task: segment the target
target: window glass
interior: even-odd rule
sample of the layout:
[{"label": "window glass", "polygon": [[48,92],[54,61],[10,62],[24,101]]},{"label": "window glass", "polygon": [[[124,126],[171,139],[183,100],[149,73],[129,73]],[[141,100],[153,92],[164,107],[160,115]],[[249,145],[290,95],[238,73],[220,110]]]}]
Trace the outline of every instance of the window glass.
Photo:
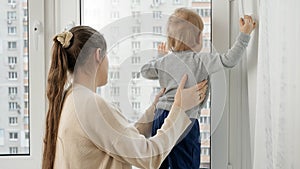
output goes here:
[{"label": "window glass", "polygon": [[29,120],[27,122],[23,119],[29,119],[28,105],[29,85],[28,80],[28,35],[28,22],[27,24],[28,17],[27,4],[28,6],[27,0],[8,0],[6,1],[2,0],[0,3],[1,13],[1,17],[0,23],[1,27],[0,32],[1,37],[0,50],[0,107],[1,111],[0,116],[0,155],[14,154],[29,154],[29,137],[26,138],[22,133],[26,132],[29,136]]},{"label": "window glass", "polygon": [[[138,118],[151,103],[156,94],[161,90],[157,81],[144,79],[140,73],[141,66],[150,60],[156,58],[157,52],[151,52],[158,47],[160,43],[166,41],[166,27],[167,21],[166,17],[173,13],[176,8],[185,7],[192,9],[202,17],[205,24],[203,34],[203,52],[210,52],[211,42],[211,0],[154,0],[150,1],[136,0],[111,0],[107,1],[89,0],[82,0],[81,19],[81,24],[91,26],[100,31],[109,27],[109,31],[104,36],[108,41],[109,75],[108,83],[105,87],[97,89],[97,92],[120,108],[126,117],[133,122]],[[201,117],[199,118],[201,135],[200,137],[202,150],[201,157],[201,163],[200,168],[205,169],[210,168],[210,95],[201,112]],[[124,31],[128,32],[128,37],[121,37]],[[120,25],[115,23],[127,23],[124,25]],[[147,14],[149,19],[143,18]]]}]

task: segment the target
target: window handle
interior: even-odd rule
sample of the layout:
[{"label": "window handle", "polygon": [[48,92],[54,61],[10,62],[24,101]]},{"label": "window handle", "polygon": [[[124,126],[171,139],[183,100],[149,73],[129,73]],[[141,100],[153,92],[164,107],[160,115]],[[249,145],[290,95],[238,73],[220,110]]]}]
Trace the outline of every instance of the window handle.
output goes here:
[{"label": "window handle", "polygon": [[42,31],[42,25],[40,21],[35,21],[33,24],[33,33],[34,37],[35,49],[38,50],[39,38],[39,36]]}]

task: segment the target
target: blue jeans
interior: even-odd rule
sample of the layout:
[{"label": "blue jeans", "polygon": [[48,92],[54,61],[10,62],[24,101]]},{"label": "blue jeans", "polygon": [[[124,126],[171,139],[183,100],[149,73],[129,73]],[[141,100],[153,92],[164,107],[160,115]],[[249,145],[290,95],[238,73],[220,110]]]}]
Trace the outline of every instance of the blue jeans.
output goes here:
[{"label": "blue jeans", "polygon": [[[182,136],[178,141],[169,154],[163,162],[160,167],[160,169],[199,169],[200,165],[200,155],[201,147],[199,139],[200,136],[199,123],[197,119],[191,119],[192,123],[186,130]],[[169,112],[168,110],[158,109],[156,109],[152,129],[152,137],[156,134],[158,129],[160,129],[163,123],[165,118],[168,116]]]}]

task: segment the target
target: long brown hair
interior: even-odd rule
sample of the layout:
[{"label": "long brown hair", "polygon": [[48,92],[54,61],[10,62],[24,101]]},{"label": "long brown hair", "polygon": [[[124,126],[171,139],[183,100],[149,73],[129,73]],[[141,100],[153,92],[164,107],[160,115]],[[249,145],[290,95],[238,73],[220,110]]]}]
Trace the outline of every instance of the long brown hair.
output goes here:
[{"label": "long brown hair", "polygon": [[63,104],[64,104],[65,84],[67,80],[67,73],[73,73],[75,68],[75,64],[79,65],[84,63],[87,57],[91,55],[92,49],[101,48],[104,53],[106,52],[106,43],[104,38],[99,32],[92,28],[87,26],[78,26],[69,30],[73,36],[68,47],[63,46],[56,36],[53,38],[54,43],[52,49],[52,57],[51,64],[48,76],[47,85],[47,97],[49,102],[49,106],[46,119],[46,125],[44,141],[44,147],[42,165],[42,169],[53,169],[54,165],[55,156],[56,150],[56,144],[58,132],[59,125]]},{"label": "long brown hair", "polygon": [[201,18],[197,13],[192,10],[185,8],[177,8],[174,13],[169,17],[167,27],[167,45],[169,49],[170,50],[176,52],[181,51],[190,50],[199,43],[199,38],[200,34],[202,31],[204,26],[203,22]]}]

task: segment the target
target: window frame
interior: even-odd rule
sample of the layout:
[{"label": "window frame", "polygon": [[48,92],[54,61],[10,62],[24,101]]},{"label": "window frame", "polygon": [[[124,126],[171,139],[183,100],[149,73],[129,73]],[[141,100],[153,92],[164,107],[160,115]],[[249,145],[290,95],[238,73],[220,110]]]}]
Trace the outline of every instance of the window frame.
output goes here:
[{"label": "window frame", "polygon": [[[29,154],[9,154],[0,156],[0,160],[1,166],[7,169],[25,168],[29,168],[36,169],[41,168],[42,150],[43,141],[44,123],[46,108],[45,85],[46,84],[45,77],[40,75],[46,75],[45,52],[45,34],[48,28],[46,25],[43,30],[35,34],[33,30],[34,24],[40,22],[42,26],[44,25],[46,12],[45,9],[45,0],[28,0],[28,8],[30,12],[28,12],[28,27],[29,25],[28,31],[30,36],[28,36],[29,42],[29,75],[29,84],[30,88],[29,95],[29,110],[32,115],[28,120],[28,124],[30,125],[30,131],[29,135],[30,139],[29,144]],[[34,40],[38,39],[39,46],[35,46]],[[47,15],[47,19],[52,18],[54,13]],[[46,8],[50,9],[54,9],[51,5]],[[51,40],[50,36],[47,40]],[[21,136],[19,132],[19,139]],[[51,4],[52,2],[46,2]],[[40,90],[33,90],[38,89]]]}]

